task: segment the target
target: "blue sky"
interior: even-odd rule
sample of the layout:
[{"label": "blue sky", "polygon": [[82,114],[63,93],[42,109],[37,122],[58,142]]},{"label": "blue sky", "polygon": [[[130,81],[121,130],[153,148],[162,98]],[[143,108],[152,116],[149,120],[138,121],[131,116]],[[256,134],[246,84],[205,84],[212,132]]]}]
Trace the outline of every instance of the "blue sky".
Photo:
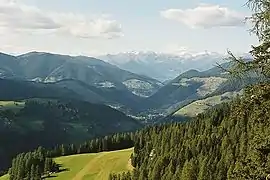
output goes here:
[{"label": "blue sky", "polygon": [[23,53],[29,51],[47,51],[64,54],[87,55],[93,56],[101,54],[122,52],[127,51],[144,51],[175,52],[184,49],[197,52],[206,50],[223,53],[229,48],[235,52],[247,52],[250,48],[251,44],[257,43],[256,37],[250,35],[248,31],[248,26],[241,24],[241,20],[246,16],[251,14],[248,8],[244,6],[245,1],[241,0],[207,0],[203,1],[195,0],[135,0],[45,0],[0,0],[0,39],[4,44],[0,50],[9,53]]}]

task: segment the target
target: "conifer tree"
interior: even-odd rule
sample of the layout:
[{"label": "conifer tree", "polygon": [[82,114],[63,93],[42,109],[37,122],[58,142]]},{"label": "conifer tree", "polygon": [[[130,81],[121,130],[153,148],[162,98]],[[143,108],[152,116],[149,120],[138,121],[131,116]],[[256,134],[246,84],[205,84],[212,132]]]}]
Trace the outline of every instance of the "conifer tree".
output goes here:
[{"label": "conifer tree", "polygon": [[191,180],[197,180],[197,176],[196,167],[193,159],[189,161],[187,159],[182,170],[181,177],[180,179]]},{"label": "conifer tree", "polygon": [[[230,57],[229,60],[233,61],[233,65],[230,69],[224,69],[230,72],[233,75],[243,77],[247,76],[247,72],[248,73],[252,72],[264,77],[269,81],[270,75],[270,50],[269,52],[270,44],[270,15],[269,11],[270,9],[269,0],[248,0],[247,4],[249,8],[254,11],[253,15],[246,20],[254,24],[253,29],[252,27],[251,32],[258,36],[260,43],[258,46],[252,46],[252,50],[250,52],[252,56],[252,60],[247,60],[241,57],[237,59],[230,50],[229,53]],[[220,64],[219,67],[223,68]]]},{"label": "conifer tree", "polygon": [[198,177],[198,180],[209,180],[210,178],[207,165],[208,163],[208,159],[206,158],[205,157],[201,165],[200,166]]},{"label": "conifer tree", "polygon": [[33,165],[32,163],[31,168],[30,179],[33,180],[35,180],[36,175],[36,171],[34,163]]}]

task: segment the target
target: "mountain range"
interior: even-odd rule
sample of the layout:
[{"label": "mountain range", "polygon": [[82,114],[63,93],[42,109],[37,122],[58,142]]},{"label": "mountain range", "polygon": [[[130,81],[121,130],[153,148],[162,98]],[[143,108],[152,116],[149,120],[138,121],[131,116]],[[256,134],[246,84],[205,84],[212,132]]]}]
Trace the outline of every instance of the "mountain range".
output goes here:
[{"label": "mountain range", "polygon": [[154,79],[144,76],[128,72],[110,64],[95,58],[80,56],[75,57],[71,56],[52,54],[50,53],[34,52],[29,53],[18,56],[12,56],[4,54],[0,54],[0,77],[14,77],[39,82],[56,82],[65,79],[76,79],[99,88],[105,88],[126,89],[135,94],[141,96],[150,96],[154,91],[160,87],[161,83]]},{"label": "mountain range", "polygon": [[[167,71],[157,68],[180,68],[179,71],[186,69],[192,69],[182,73],[178,73],[177,77],[171,80],[167,80],[165,84],[153,78],[143,75],[139,75],[120,68],[107,62],[95,58],[82,56],[70,56],[39,52],[32,52],[18,56],[13,56],[5,54],[0,54],[0,78],[10,79],[14,79],[33,82],[31,86],[40,87],[48,88],[61,93],[54,93],[59,95],[63,92],[69,97],[94,103],[105,104],[128,113],[148,112],[170,112],[194,100],[208,96],[214,93],[218,95],[237,89],[236,86],[242,87],[238,82],[230,83],[226,74],[216,67],[209,69],[209,63],[215,61],[223,61],[217,53],[206,52],[203,54],[192,55],[188,54],[182,54],[182,58],[186,57],[186,60],[181,61],[178,56],[174,56],[166,54],[159,54],[152,52],[142,52],[122,53],[123,58],[127,55],[134,55],[135,60],[126,59],[122,61],[118,59],[117,62],[127,63],[142,62],[148,66],[148,72],[156,71],[161,76],[174,76]],[[203,60],[202,57],[216,57],[209,60]],[[199,66],[203,69],[208,69],[204,71],[195,70]],[[225,68],[229,67],[229,63],[222,63]],[[200,59],[205,63],[196,63]],[[169,66],[162,66],[165,62]],[[180,63],[177,65],[171,64],[169,63]],[[45,96],[51,97],[52,93]],[[141,56],[146,59],[140,60]],[[159,61],[160,65],[156,66]],[[190,65],[194,62],[194,66]],[[116,58],[118,56],[111,56]]]},{"label": "mountain range", "polygon": [[145,75],[156,79],[163,82],[176,78],[180,74],[186,71],[193,69],[200,71],[204,71],[216,65],[217,61],[219,63],[225,62],[224,59],[227,56],[222,54],[207,51],[200,53],[183,52],[176,54],[169,53],[145,52],[138,52],[132,51],[134,52],[128,52],[116,54],[109,54],[97,57],[98,58],[115,65],[122,69],[127,70],[134,73],[139,74]]},{"label": "mountain range", "polygon": [[94,103],[106,103],[115,106],[126,106],[130,105],[134,106],[139,99],[150,96],[158,90],[163,84],[156,80],[143,75],[138,75],[119,68],[115,66],[98,59],[89,57],[79,56],[74,57],[70,56],[39,52],[33,52],[17,56],[13,56],[1,53],[0,54],[0,78],[11,79],[16,79],[20,80],[52,84],[72,90],[84,97],[87,100]]}]

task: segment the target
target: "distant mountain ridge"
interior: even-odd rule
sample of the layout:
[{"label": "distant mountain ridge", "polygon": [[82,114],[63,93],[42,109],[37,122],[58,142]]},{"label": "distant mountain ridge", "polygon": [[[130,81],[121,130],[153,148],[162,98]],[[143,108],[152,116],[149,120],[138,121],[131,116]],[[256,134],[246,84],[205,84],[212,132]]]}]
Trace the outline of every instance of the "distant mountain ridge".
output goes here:
[{"label": "distant mountain ridge", "polygon": [[[122,98],[126,98],[132,101],[141,97],[148,97],[158,90],[163,85],[159,81],[142,75],[138,75],[119,68],[115,66],[98,59],[84,56],[72,56],[38,52],[33,52],[17,56],[13,56],[1,53],[0,56],[0,78],[24,80],[47,83],[55,83],[64,80],[74,80],[79,81],[93,87],[95,90],[99,89],[104,96],[104,92],[114,92],[114,95],[123,96]],[[80,83],[70,83],[66,88],[73,90],[79,89],[77,87],[72,87],[72,85],[79,86]],[[101,101],[102,97],[97,101]]]},{"label": "distant mountain ridge", "polygon": [[225,55],[213,52],[206,51],[201,53],[194,53],[184,52],[180,54],[165,53],[149,52],[136,52],[128,52],[116,54],[109,54],[97,57],[101,59],[112,64],[116,65],[121,68],[138,74],[142,74],[157,79],[161,81],[165,81],[176,77],[180,74],[188,70],[195,69],[200,71],[204,71],[214,66],[217,62],[221,63],[224,62]]},{"label": "distant mountain ridge", "polygon": [[[232,82],[228,80],[228,75],[219,68],[214,67],[205,71],[201,71],[194,69],[188,70],[169,81],[164,85],[156,80],[143,75],[139,75],[120,69],[116,66],[95,58],[80,56],[77,57],[38,52],[32,52],[17,57],[3,54],[0,54],[0,78],[25,80],[44,83],[56,88],[69,90],[68,96],[75,97],[88,102],[105,104],[132,115],[139,113],[160,112],[169,112],[188,104],[192,101],[212,95],[219,95],[231,91],[240,90],[245,86],[242,84],[248,84],[252,82],[247,81],[243,83],[236,81]],[[231,64],[228,62],[221,65],[227,69]],[[159,71],[160,74],[165,74],[166,72]],[[136,55],[141,53],[134,53]]]}]

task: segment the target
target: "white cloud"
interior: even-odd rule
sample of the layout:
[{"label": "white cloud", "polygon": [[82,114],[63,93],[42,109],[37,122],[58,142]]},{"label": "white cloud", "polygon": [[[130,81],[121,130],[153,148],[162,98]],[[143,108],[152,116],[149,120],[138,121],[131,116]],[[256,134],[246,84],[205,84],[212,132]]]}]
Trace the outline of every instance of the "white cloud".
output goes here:
[{"label": "white cloud", "polygon": [[201,4],[197,7],[192,9],[168,9],[160,12],[161,16],[167,19],[177,21],[186,25],[192,28],[196,28],[199,27],[203,28],[220,27],[229,27],[242,26],[244,25],[245,15],[239,12],[230,9],[226,7],[222,7],[218,5]]},{"label": "white cloud", "polygon": [[80,14],[70,13],[48,12],[42,10],[36,7],[23,4],[18,1],[10,0],[0,0],[0,33],[7,32],[14,32],[43,33],[54,33],[75,36],[81,38],[106,38],[108,39],[120,37],[123,35],[121,25],[116,21],[111,19],[108,16],[90,17]]}]

